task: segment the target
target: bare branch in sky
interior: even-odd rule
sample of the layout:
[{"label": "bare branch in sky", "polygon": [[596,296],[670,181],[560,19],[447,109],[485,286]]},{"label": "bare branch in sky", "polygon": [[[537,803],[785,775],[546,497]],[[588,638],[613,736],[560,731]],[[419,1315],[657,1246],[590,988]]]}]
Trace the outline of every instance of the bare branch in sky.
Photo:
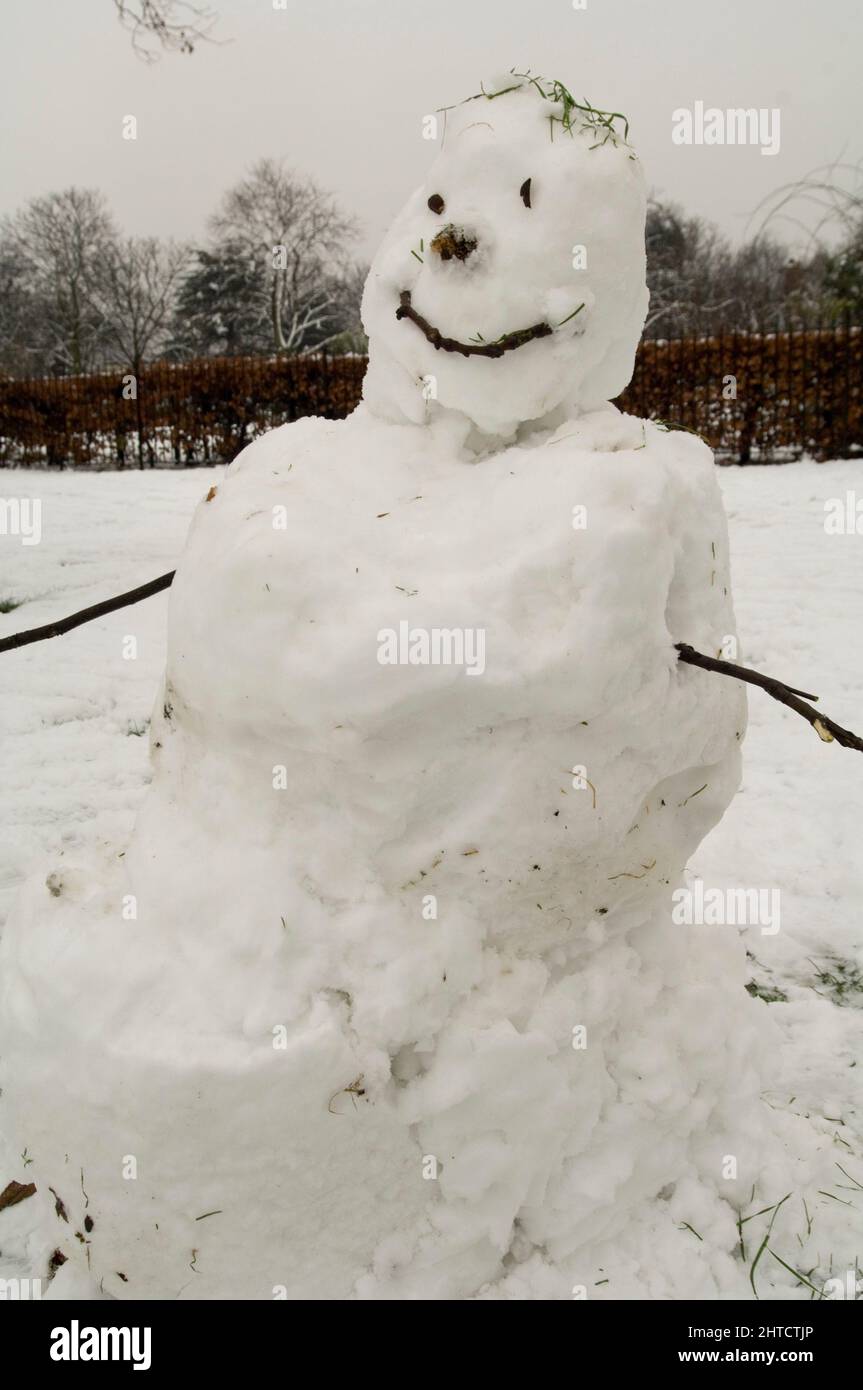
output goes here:
[{"label": "bare branch in sky", "polygon": [[217,19],[217,13],[206,6],[193,4],[190,0],[114,0],[119,19],[132,36],[132,45],[137,55],[148,62],[155,62],[163,51],[191,54],[200,42],[211,41],[211,31]]}]

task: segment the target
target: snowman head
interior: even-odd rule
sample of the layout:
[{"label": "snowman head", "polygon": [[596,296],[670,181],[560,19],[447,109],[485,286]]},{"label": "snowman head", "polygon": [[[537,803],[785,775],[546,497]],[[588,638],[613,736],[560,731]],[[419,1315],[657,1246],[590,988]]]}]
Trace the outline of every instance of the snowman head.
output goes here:
[{"label": "snowman head", "polygon": [[628,143],[625,120],[575,101],[563,85],[513,72],[441,115],[441,147],[426,179],[397,216],[372,263],[363,298],[363,318],[370,344],[364,396],[372,412],[389,419],[422,422],[442,409],[459,412],[485,435],[508,436],[523,422],[541,421],[562,404],[574,411],[593,409],[620,393],[628,383],[647,306],[644,239],[645,195],[641,167]]}]

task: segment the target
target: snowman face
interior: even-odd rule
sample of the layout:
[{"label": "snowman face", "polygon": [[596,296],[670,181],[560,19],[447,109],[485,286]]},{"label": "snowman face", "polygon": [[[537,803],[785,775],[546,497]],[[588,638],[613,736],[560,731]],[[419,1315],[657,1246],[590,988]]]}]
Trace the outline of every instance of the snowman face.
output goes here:
[{"label": "snowman face", "polygon": [[460,412],[487,434],[508,435],[521,422],[540,419],[565,400],[587,410],[619,393],[628,382],[646,309],[643,183],[639,164],[623,141],[598,144],[595,129],[568,132],[548,118],[558,110],[528,86],[498,98],[472,100],[448,112],[441,149],[423,186],[412,195],[390,229],[372,265],[363,301],[363,316],[370,340],[370,365],[365,394],[371,408],[389,418],[426,419],[431,403]]}]

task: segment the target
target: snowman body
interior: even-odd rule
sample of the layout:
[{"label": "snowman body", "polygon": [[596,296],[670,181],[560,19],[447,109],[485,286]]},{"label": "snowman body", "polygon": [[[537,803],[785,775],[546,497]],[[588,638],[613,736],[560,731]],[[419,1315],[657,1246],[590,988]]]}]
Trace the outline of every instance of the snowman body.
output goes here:
[{"label": "snowman body", "polygon": [[[725,525],[709,451],[699,440],[621,415],[604,401],[626,383],[645,306],[641,175],[625,144],[591,148],[584,133],[548,132],[549,105],[532,88],[461,109],[428,181],[396,221],[369,276],[364,309],[372,345],[365,403],[344,423],[310,419],[275,430],[243,452],[196,514],[171,594],[167,670],[152,724],[153,779],[130,844],[30,883],[2,941],[4,1111],[68,1215],[64,1253],[114,1297],[379,1298],[562,1297],[656,1194],[699,1177],[723,1204],[719,1163],[753,1104],[752,1030],[738,944],[675,926],[670,900],[688,858],[736,789],[746,710],[738,686],[677,667],[675,641],[714,651],[733,630]],[[553,330],[493,357],[437,347],[413,319],[395,316],[405,291],[425,322],[460,344],[492,343],[542,320]],[[445,217],[469,255],[434,264],[434,228]],[[543,215],[534,245],[523,221],[509,245],[507,195],[524,218]],[[587,241],[588,280],[566,269],[581,238]]]}]

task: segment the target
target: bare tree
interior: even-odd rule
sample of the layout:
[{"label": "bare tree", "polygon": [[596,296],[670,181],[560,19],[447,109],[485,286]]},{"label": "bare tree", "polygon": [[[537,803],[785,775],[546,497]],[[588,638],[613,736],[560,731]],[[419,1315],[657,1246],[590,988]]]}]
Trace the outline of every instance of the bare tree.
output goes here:
[{"label": "bare tree", "polygon": [[738,247],[734,247],[716,226],[699,217],[687,215],[676,205],[653,197],[649,202],[646,229],[650,310],[646,326],[648,336],[676,337],[692,333],[709,332],[732,325],[741,330],[776,329],[825,309],[829,260],[820,248],[797,256],[789,246],[773,237],[765,227]]},{"label": "bare tree", "polygon": [[734,325],[740,329],[754,331],[765,328],[779,329],[804,312],[811,297],[817,294],[816,277],[810,264],[796,260],[788,246],[763,232],[736,249],[726,272],[725,289],[732,302]]},{"label": "bare tree", "polygon": [[178,290],[190,258],[188,246],[172,242],[163,243],[155,238],[133,238],[114,243],[106,257],[94,288],[94,300],[103,324],[103,342],[136,374],[144,361],[158,354],[166,345]]},{"label": "bare tree", "polygon": [[273,349],[278,352],[310,351],[320,347],[339,331],[334,324],[334,309],[338,298],[334,281],[349,259],[349,244],[357,230],[355,222],[339,209],[334,199],[310,178],[299,178],[276,160],[264,159],[254,165],[247,176],[226,194],[218,211],[210,220],[210,229],[219,243],[245,249],[260,267],[262,293],[266,294]]},{"label": "bare tree", "polygon": [[138,56],[148,62],[156,61],[160,50],[191,54],[200,42],[210,40],[212,28],[217,18],[216,13],[205,6],[198,6],[187,0],[113,0],[121,23],[131,34],[133,47]]},{"label": "bare tree", "polygon": [[28,265],[16,241],[7,234],[0,238],[0,370],[15,374],[38,370],[40,365],[37,343],[43,335],[41,322],[41,305],[33,292],[29,282]]},{"label": "bare tree", "polygon": [[3,239],[23,270],[28,293],[39,306],[39,336],[32,340],[32,349],[42,357],[41,369],[80,372],[92,365],[98,356],[102,320],[94,302],[94,286],[116,240],[115,228],[102,194],[96,190],[72,188],[35,199],[2,225]]},{"label": "bare tree", "polygon": [[716,227],[698,217],[685,214],[679,206],[652,196],[649,202],[646,225],[646,242],[651,309],[644,330],[650,336],[670,336],[689,331],[696,325],[704,327],[730,307],[732,302],[729,284],[732,253],[725,239]]},{"label": "bare tree", "polygon": [[863,314],[863,162],[853,163],[835,161],[818,167],[802,178],[778,188],[757,206],[752,220],[759,222],[759,237],[779,226],[796,234],[801,251],[795,262],[796,266],[805,265],[806,273],[799,288],[803,312],[816,310],[820,319],[829,321],[847,315],[859,323]]},{"label": "bare tree", "polygon": [[836,234],[843,238],[853,238],[863,223],[863,162],[853,163],[835,161],[816,168],[802,178],[782,186],[758,203],[750,223],[758,223],[757,236],[779,223],[794,227],[809,251],[821,245],[826,237]]}]

